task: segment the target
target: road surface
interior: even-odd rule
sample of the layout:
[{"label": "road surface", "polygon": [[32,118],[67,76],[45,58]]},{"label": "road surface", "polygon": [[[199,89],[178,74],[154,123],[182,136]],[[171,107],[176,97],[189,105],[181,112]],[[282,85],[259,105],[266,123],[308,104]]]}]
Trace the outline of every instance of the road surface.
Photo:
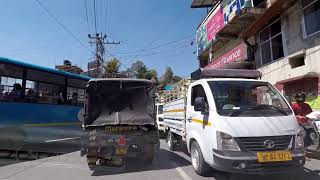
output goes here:
[{"label": "road surface", "polygon": [[85,158],[81,158],[78,151],[73,152],[57,156],[55,156],[29,161],[18,161],[14,159],[0,159],[0,180],[85,180],[90,179],[94,180],[98,179],[119,180],[189,180],[215,179],[220,180],[224,180],[228,179],[233,180],[263,179],[268,180],[293,180],[297,179],[306,180],[320,180],[320,160],[312,159],[311,161],[307,162],[305,168],[299,172],[297,172],[293,175],[281,175],[265,176],[233,175],[214,171],[207,177],[201,177],[194,172],[191,165],[189,156],[184,151],[174,152],[169,151],[166,143],[161,139],[161,148],[154,161],[153,165],[149,167],[144,166],[140,161],[136,160],[130,161],[128,165],[128,170],[122,170],[118,171],[101,168],[95,171],[90,170],[87,165]]}]

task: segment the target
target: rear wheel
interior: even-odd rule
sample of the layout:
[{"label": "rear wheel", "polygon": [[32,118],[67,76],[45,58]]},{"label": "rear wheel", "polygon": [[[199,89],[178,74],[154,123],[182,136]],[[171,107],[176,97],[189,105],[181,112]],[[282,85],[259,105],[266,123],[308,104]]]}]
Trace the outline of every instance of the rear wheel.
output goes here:
[{"label": "rear wheel", "polygon": [[167,135],[167,143],[169,147],[169,148],[171,151],[175,151],[176,149],[176,145],[175,140],[176,142],[174,134],[169,130],[169,131]]},{"label": "rear wheel", "polygon": [[194,169],[196,173],[202,176],[204,176],[209,172],[210,168],[210,166],[206,163],[204,159],[200,148],[197,142],[195,141],[194,141],[191,143],[190,152],[192,163],[193,169]]},{"label": "rear wheel", "polygon": [[87,157],[87,163],[89,167],[92,167],[96,165],[97,158],[95,157]]},{"label": "rear wheel", "polygon": [[154,145],[146,145],[144,148],[144,152],[145,154],[143,159],[145,163],[149,165],[153,163],[154,155]]}]

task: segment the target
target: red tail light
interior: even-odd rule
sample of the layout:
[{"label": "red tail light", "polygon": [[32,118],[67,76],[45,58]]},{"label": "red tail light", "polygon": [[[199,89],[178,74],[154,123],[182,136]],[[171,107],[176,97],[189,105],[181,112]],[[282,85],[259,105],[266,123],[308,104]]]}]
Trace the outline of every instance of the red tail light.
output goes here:
[{"label": "red tail light", "polygon": [[125,145],[126,143],[125,137],[122,135],[116,140],[118,141],[116,141],[118,145]]}]

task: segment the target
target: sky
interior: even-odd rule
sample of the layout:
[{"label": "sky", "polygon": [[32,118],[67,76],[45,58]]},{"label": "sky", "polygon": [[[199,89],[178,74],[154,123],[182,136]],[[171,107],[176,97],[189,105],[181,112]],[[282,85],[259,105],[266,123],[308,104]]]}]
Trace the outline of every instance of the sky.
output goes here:
[{"label": "sky", "polygon": [[[190,9],[191,0],[95,0],[96,4],[96,16],[97,32],[107,33],[108,41],[120,41],[120,45],[107,45],[107,49],[117,58],[121,61],[121,69],[128,67],[136,60],[140,60],[144,62],[148,68],[157,70],[159,75],[163,74],[167,66],[171,67],[174,74],[185,77],[198,68],[198,63],[195,51],[196,51],[195,34],[197,27],[206,14],[206,9]],[[39,0],[66,28],[69,32],[62,28],[37,2],[37,0],[1,0],[2,6],[0,13],[0,21],[2,25],[0,29],[0,56],[12,58],[18,60],[52,68],[58,64],[62,64],[64,59],[68,59],[73,63],[85,69],[93,54],[94,47],[89,44],[88,34],[96,32],[94,21],[94,0]],[[106,60],[110,59],[113,56],[107,53]]]}]

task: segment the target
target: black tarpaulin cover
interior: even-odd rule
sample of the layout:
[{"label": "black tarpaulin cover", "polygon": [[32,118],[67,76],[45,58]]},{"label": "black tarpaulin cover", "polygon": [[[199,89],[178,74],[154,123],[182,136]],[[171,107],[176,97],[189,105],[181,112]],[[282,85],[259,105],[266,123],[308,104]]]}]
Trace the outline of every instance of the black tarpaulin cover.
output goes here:
[{"label": "black tarpaulin cover", "polygon": [[132,79],[125,79],[98,79],[90,80],[87,89],[87,99],[84,118],[84,125],[87,126],[114,125],[119,124],[138,125],[155,124],[154,103],[155,84],[153,81]]}]

